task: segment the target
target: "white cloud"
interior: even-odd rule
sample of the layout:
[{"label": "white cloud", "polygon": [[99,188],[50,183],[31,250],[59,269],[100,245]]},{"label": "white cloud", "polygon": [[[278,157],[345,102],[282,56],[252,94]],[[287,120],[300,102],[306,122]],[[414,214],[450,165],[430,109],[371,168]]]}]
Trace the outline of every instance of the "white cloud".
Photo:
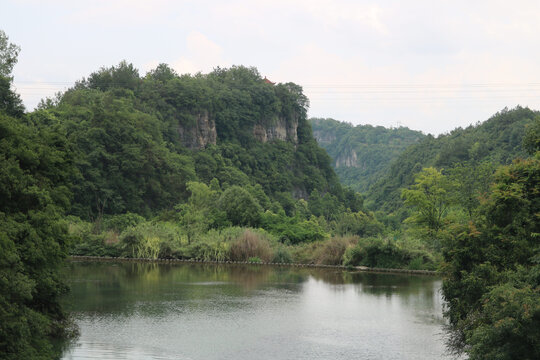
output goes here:
[{"label": "white cloud", "polygon": [[[540,31],[540,1],[517,0],[513,2],[492,0],[464,1],[393,0],[379,1],[342,0],[176,1],[109,0],[51,1],[45,5],[37,0],[7,1],[0,20],[9,36],[22,47],[19,64],[15,69],[15,80],[54,82],[79,79],[102,66],[110,66],[123,59],[142,66],[142,73],[162,62],[168,63],[180,73],[209,72],[216,66],[243,65],[254,66],[274,81],[293,81],[303,85],[311,100],[312,115],[333,117],[348,121],[389,125],[398,122],[428,131],[439,132],[482,120],[503,107],[520,103],[540,108],[540,88],[526,85],[540,82],[540,48],[538,38]],[[517,84],[521,86],[477,87],[469,85],[478,84]],[[21,91],[26,104],[32,102],[30,92],[27,88]],[[22,27],[19,19],[24,17],[26,22]],[[438,86],[452,83],[452,87]]]},{"label": "white cloud", "polygon": [[65,19],[72,24],[103,24],[115,26],[154,24],[159,23],[161,18],[172,12],[182,10],[184,6],[188,5],[193,1],[153,0],[152,1],[146,0],[89,0],[67,1],[54,1],[59,6],[75,9]]},{"label": "white cloud", "polygon": [[185,55],[175,61],[170,65],[180,74],[188,73],[205,72],[212,71],[214,67],[218,66],[225,67],[230,64],[223,58],[223,48],[209,39],[204,34],[197,32],[191,32],[186,39],[186,47],[187,51]]},{"label": "white cloud", "polygon": [[504,57],[495,57],[489,52],[471,52],[463,51],[449,58],[446,65],[428,66],[419,71],[413,71],[404,64],[397,62],[387,65],[371,65],[360,56],[344,57],[328,51],[314,43],[301,46],[295,55],[283,61],[270,76],[274,78],[294,81],[302,85],[311,102],[310,114],[314,116],[331,117],[356,123],[368,123],[387,126],[398,124],[433,133],[446,132],[458,126],[466,126],[488,117],[505,106],[528,105],[538,108],[540,104],[540,84],[531,84],[531,79],[540,79],[540,70],[534,64],[534,60],[511,55]]},{"label": "white cloud", "polygon": [[309,0],[296,2],[300,11],[305,11],[315,18],[319,22],[327,26],[336,27],[344,23],[354,23],[357,25],[361,24],[369,27],[383,34],[387,34],[388,30],[382,20],[382,14],[384,10],[375,2],[370,3],[356,2],[338,2],[327,0]]}]

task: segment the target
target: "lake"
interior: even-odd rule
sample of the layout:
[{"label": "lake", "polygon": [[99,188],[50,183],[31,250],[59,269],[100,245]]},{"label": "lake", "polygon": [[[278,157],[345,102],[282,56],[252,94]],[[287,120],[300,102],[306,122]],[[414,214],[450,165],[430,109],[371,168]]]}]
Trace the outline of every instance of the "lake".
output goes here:
[{"label": "lake", "polygon": [[247,265],[220,265],[195,263],[167,264],[150,263],[70,262],[67,274],[71,292],[64,300],[64,305],[72,312],[80,330],[80,337],[64,353],[63,359],[428,359],[446,358],[443,335],[442,301],[440,293],[441,281],[435,277],[351,272],[335,269],[300,268]]}]

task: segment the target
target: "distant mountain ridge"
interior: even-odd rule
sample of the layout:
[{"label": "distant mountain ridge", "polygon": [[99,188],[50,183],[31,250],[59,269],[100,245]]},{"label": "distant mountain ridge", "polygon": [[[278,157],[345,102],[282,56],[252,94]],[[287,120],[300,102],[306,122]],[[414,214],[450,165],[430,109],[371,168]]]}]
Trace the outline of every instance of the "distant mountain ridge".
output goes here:
[{"label": "distant mountain ridge", "polygon": [[465,128],[458,128],[447,134],[440,135],[436,138],[431,135],[426,136],[418,143],[410,146],[393,161],[386,175],[373,184],[368,192],[367,198],[371,208],[388,212],[395,211],[402,207],[401,190],[414,182],[414,175],[426,167],[434,167],[440,169],[449,169],[460,163],[469,162],[476,164],[488,162],[496,166],[511,163],[513,159],[529,157],[523,146],[523,140],[527,127],[533,124],[535,117],[540,116],[540,112],[519,106],[513,109],[504,109],[485,121]]},{"label": "distant mountain ridge", "polygon": [[363,125],[354,125],[332,119],[312,118],[310,122],[313,130],[313,134],[320,146],[324,148],[333,159],[333,166],[342,183],[360,192],[366,192],[389,168],[391,162],[395,159],[409,146],[418,142],[426,136],[422,133],[404,127],[389,129],[381,126]]}]

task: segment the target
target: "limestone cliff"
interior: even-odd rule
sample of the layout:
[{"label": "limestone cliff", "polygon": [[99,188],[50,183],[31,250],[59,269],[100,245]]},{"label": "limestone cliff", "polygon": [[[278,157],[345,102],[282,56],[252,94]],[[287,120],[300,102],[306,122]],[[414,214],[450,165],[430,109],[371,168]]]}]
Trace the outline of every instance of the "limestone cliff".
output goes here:
[{"label": "limestone cliff", "polygon": [[336,137],[334,133],[325,131],[317,130],[313,129],[313,135],[317,142],[321,145],[328,145],[332,143],[336,140]]},{"label": "limestone cliff", "polygon": [[295,145],[298,141],[298,137],[297,133],[298,125],[298,119],[295,118],[288,121],[285,118],[279,117],[274,119],[270,125],[256,124],[253,129],[253,134],[255,138],[259,141],[264,142],[270,142],[276,140],[280,140],[293,142]]},{"label": "limestone cliff", "polygon": [[[216,125],[214,120],[208,112],[204,111],[196,115],[196,120],[192,126],[178,125],[178,133],[182,144],[186,147],[192,150],[202,149],[211,144],[216,144],[218,136],[216,129]],[[258,123],[253,126],[252,133],[255,139],[264,143],[279,140],[292,142],[294,144],[298,144],[298,118],[287,119],[282,117],[277,117],[270,121],[266,121],[266,124]]]},{"label": "limestone cliff", "polygon": [[348,149],[348,150],[344,152],[337,157],[335,161],[335,166],[336,168],[345,167],[358,167],[357,160],[357,155],[355,150],[353,149]]},{"label": "limestone cliff", "polygon": [[217,135],[215,121],[211,118],[209,116],[208,112],[204,111],[196,115],[195,125],[191,127],[185,127],[181,125],[178,126],[178,131],[181,142],[184,146],[192,150],[205,148],[208,144],[216,144]]}]

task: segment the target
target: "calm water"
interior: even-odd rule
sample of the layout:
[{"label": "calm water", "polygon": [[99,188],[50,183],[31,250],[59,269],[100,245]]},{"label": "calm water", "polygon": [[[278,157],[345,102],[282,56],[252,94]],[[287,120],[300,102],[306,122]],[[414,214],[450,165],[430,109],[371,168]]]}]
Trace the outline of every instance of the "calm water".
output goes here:
[{"label": "calm water", "polygon": [[250,266],[189,264],[173,264],[93,263],[74,262],[70,264],[69,275],[72,292],[65,301],[67,307],[73,311],[81,333],[77,342],[66,351],[64,359],[433,359],[444,358],[444,343],[442,335],[442,302],[439,292],[440,280],[430,277],[358,273],[321,269],[305,269]]}]

